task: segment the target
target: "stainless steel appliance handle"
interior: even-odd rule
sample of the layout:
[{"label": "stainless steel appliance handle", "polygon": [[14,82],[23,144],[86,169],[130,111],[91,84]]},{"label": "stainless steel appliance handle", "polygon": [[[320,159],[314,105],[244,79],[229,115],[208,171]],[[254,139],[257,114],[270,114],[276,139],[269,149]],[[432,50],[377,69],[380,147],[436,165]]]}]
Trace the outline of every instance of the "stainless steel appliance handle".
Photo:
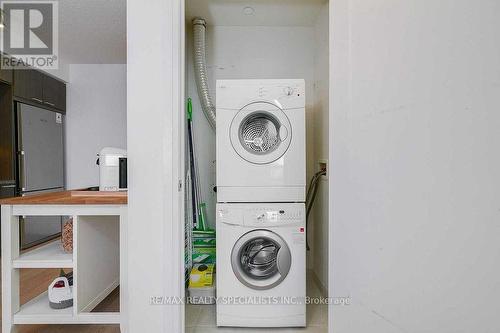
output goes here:
[{"label": "stainless steel appliance handle", "polygon": [[44,101],[44,103],[50,106],[53,106],[54,108],[55,104],[47,101]]},{"label": "stainless steel appliance handle", "polygon": [[17,152],[18,170],[19,182],[18,186],[20,191],[24,191],[26,183],[25,160],[25,153],[23,149],[22,128],[22,113],[18,109],[17,116]]},{"label": "stainless steel appliance handle", "polygon": [[18,162],[19,168],[19,186],[21,191],[25,191],[26,180],[25,163],[25,152],[22,150],[18,152],[18,158],[19,164]]},{"label": "stainless steel appliance handle", "polygon": [[22,247],[22,244],[24,244],[25,238],[25,216],[19,216],[19,243]]},{"label": "stainless steel appliance handle", "polygon": [[42,103],[44,102],[40,99],[33,97],[31,99],[40,103]]}]

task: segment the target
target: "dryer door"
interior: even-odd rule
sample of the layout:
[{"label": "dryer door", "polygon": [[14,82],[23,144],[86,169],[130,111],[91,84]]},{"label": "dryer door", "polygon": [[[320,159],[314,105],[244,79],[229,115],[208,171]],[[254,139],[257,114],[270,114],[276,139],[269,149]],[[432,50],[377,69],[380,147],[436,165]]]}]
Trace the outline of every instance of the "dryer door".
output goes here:
[{"label": "dryer door", "polygon": [[247,161],[256,164],[267,164],[275,161],[285,154],[290,145],[292,134],[292,130],[290,122],[288,118],[281,108],[271,103],[265,102],[255,102],[249,104],[244,107],[237,113],[232,122],[230,128],[230,137],[231,143],[238,155]]},{"label": "dryer door", "polygon": [[290,249],[282,238],[274,232],[267,230],[258,229],[249,232],[240,237],[233,247],[231,255],[231,261],[233,272],[240,282],[253,289],[261,290],[270,289],[280,284],[286,277],[289,272],[291,264],[291,256]]}]

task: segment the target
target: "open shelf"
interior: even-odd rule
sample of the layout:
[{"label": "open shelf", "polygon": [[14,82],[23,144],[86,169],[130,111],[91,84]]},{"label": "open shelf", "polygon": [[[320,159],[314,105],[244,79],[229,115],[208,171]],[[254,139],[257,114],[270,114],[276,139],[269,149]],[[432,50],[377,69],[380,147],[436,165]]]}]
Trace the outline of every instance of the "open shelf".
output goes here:
[{"label": "open shelf", "polygon": [[52,242],[21,254],[18,258],[13,260],[13,267],[16,268],[73,268],[73,255],[65,252],[62,248],[60,241],[54,241]]},{"label": "open shelf", "polygon": [[45,292],[21,306],[19,311],[13,316],[13,323],[16,324],[120,324],[120,312],[82,313],[74,314],[74,308],[70,307],[65,309],[54,309],[50,308],[48,300],[48,293]]},{"label": "open shelf", "polygon": [[50,308],[48,298],[48,293],[45,292],[21,306],[19,311],[14,316],[14,324],[25,324],[36,323],[40,324],[47,323],[54,323],[73,322],[73,306],[65,309],[54,309]]}]

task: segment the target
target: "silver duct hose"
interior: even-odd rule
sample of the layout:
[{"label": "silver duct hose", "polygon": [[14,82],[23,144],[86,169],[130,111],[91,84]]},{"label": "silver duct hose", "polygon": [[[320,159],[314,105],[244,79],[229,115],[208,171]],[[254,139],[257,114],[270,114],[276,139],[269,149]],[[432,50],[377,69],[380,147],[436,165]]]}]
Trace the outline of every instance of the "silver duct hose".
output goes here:
[{"label": "silver duct hose", "polygon": [[211,127],[215,132],[216,122],[216,110],[211,98],[209,91],[207,70],[206,67],[206,56],[205,52],[206,42],[205,36],[206,26],[205,20],[201,18],[195,18],[192,22],[193,26],[194,40],[194,48],[193,52],[194,60],[194,72],[199,96],[201,103],[202,109]]}]

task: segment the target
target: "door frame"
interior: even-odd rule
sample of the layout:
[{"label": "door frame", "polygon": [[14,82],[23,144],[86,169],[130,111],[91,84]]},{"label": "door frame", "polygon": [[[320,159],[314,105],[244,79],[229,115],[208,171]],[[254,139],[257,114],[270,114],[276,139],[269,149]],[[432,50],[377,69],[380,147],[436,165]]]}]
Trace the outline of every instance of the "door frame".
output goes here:
[{"label": "door frame", "polygon": [[184,332],[184,306],[180,305],[184,295],[184,209],[183,205],[184,191],[184,129],[182,125],[184,118],[184,0],[149,0],[146,5],[142,0],[127,0],[127,139],[128,161],[128,221],[126,235],[127,260],[124,268],[127,287],[120,293],[125,307],[121,309],[122,333],[147,332]]},{"label": "door frame", "polygon": [[[164,267],[164,281],[163,289],[166,296],[177,296],[184,297],[185,293],[183,276],[184,272],[184,181],[185,177],[184,162],[185,152],[184,148],[185,80],[185,0],[169,1],[170,6],[169,10],[163,13],[163,20],[170,23],[163,33],[171,37],[170,54],[165,55],[173,60],[171,69],[167,74],[172,89],[168,95],[168,104],[173,111],[169,118],[174,126],[170,127],[172,131],[171,142],[163,143],[172,145],[172,161],[164,161],[171,166],[171,175],[163,174],[162,186],[170,185],[170,207],[174,208],[171,214],[172,221],[178,221],[165,228],[163,236],[165,249],[174,265],[169,267]],[[336,160],[337,154],[333,143],[342,141],[341,135],[344,131],[337,131],[345,122],[345,116],[349,107],[349,74],[350,69],[349,52],[349,0],[341,0],[335,1],[329,0],[329,7],[329,77],[329,154],[330,164]],[[328,283],[329,297],[334,297],[334,225],[333,221],[336,193],[333,185],[337,176],[334,168],[329,167],[328,187],[329,191],[329,243],[328,247],[329,261],[329,270]],[[184,322],[185,309],[183,302],[181,306],[164,306],[163,320],[165,331],[184,332],[185,327]],[[334,307],[330,306],[328,310],[328,332],[334,332],[333,323]],[[128,0],[129,4],[135,0]],[[333,67],[339,70],[333,71]]]}]

